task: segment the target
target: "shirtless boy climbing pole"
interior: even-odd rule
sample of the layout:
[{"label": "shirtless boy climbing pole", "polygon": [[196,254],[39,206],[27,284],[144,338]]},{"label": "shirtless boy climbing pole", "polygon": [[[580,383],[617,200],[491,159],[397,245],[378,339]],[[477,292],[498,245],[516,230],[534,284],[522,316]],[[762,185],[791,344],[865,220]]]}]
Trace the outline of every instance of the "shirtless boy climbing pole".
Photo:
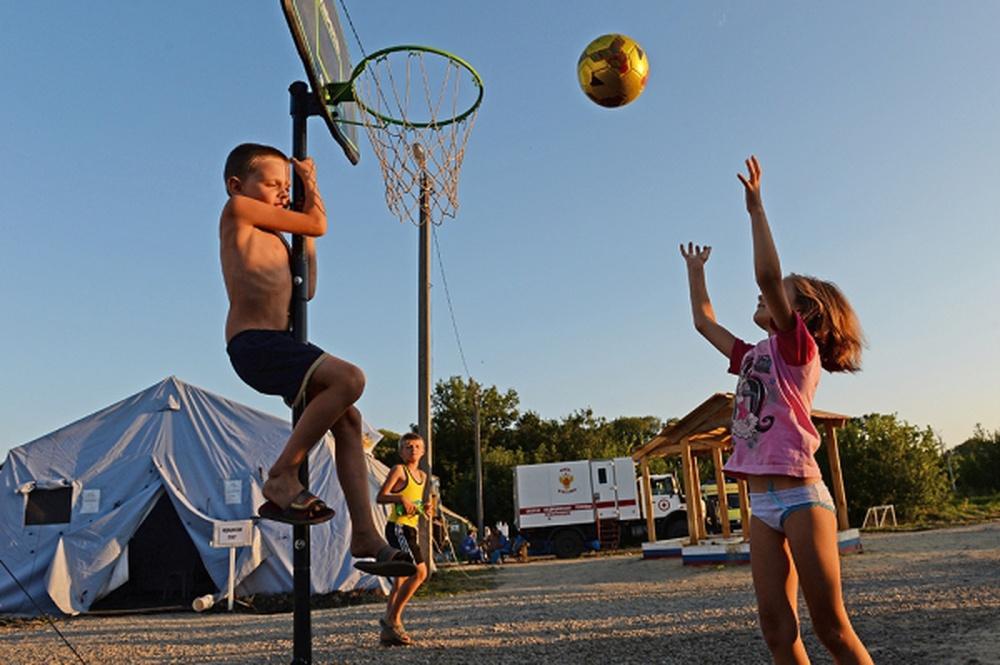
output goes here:
[{"label": "shirtless boy climbing pole", "polygon": [[318,497],[305,489],[299,480],[299,468],[310,450],[330,430],[335,437],[337,474],[345,496],[352,523],[351,554],[355,557],[372,557],[375,561],[359,561],[354,565],[363,571],[386,576],[412,575],[416,569],[410,557],[387,544],[374,526],[368,486],[368,468],[362,445],[362,419],[354,405],[362,394],[366,377],[358,367],[324,352],[315,345],[296,341],[290,329],[290,307],[292,288],[289,245],[282,233],[303,235],[308,268],[308,299],[314,296],[316,285],[315,238],[326,234],[327,219],[312,160],[290,160],[304,184],[304,203],[301,211],[289,210],[289,160],[281,151],[265,145],[243,144],[233,149],[226,162],[224,176],[229,199],[222,211],[220,221],[221,264],[230,305],[225,332],[228,353],[234,368],[243,381],[259,392],[282,396],[288,405],[306,404],[284,449],[270,469],[262,490],[266,501],[259,509],[260,516],[292,524],[317,524],[330,519],[335,512]]}]

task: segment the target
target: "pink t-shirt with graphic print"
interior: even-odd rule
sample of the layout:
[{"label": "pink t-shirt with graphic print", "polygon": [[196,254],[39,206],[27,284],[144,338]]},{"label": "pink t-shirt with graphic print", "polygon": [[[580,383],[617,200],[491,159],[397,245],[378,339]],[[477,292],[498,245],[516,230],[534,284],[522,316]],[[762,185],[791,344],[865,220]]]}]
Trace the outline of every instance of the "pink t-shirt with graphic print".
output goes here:
[{"label": "pink t-shirt with graphic print", "polygon": [[810,417],[813,398],[818,384],[821,368],[817,346],[797,312],[794,326],[787,331],[781,331],[753,346],[741,340],[735,342],[730,358],[730,372],[739,375],[735,396],[731,431],[734,449],[724,468],[726,473],[738,477],[753,475],[782,475],[803,478],[821,477],[814,455],[820,444],[819,434]]}]

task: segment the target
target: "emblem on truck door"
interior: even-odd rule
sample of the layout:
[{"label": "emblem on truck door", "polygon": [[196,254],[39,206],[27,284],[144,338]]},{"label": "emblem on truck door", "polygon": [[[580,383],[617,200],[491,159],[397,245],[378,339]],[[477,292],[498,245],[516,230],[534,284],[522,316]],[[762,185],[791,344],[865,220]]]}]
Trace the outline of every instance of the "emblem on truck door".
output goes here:
[{"label": "emblem on truck door", "polygon": [[574,478],[569,467],[565,467],[559,470],[559,481],[563,488],[564,489],[557,490],[561,493],[571,493],[575,491],[575,488],[571,488]]}]

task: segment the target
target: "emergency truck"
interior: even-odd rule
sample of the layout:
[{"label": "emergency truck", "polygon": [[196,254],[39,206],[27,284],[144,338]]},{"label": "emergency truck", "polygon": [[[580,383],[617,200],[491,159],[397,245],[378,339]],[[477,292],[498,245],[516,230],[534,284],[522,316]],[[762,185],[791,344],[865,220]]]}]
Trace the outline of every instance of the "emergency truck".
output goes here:
[{"label": "emergency truck", "polygon": [[[646,538],[647,532],[641,479],[637,478],[635,463],[629,456],[612,459],[574,461],[516,466],[514,470],[514,505],[519,532],[531,545],[533,552],[552,553],[559,558],[575,558],[587,549],[615,549],[624,544],[638,543]],[[686,504],[677,490],[677,482],[672,474],[651,476],[653,517],[658,538],[679,538],[688,534]]]}]

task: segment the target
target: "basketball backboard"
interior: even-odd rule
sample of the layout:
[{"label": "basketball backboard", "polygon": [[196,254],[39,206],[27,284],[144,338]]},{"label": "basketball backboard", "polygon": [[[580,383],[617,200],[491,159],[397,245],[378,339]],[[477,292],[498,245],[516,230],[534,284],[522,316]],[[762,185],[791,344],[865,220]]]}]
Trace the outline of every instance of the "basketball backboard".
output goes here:
[{"label": "basketball backboard", "polygon": [[357,164],[360,158],[357,136],[358,112],[357,105],[352,101],[331,103],[329,85],[349,81],[352,70],[349,53],[339,20],[334,0],[281,0],[282,8],[298,52],[308,75],[310,87],[317,96],[324,111],[322,115],[334,139],[341,147],[351,164]]}]

